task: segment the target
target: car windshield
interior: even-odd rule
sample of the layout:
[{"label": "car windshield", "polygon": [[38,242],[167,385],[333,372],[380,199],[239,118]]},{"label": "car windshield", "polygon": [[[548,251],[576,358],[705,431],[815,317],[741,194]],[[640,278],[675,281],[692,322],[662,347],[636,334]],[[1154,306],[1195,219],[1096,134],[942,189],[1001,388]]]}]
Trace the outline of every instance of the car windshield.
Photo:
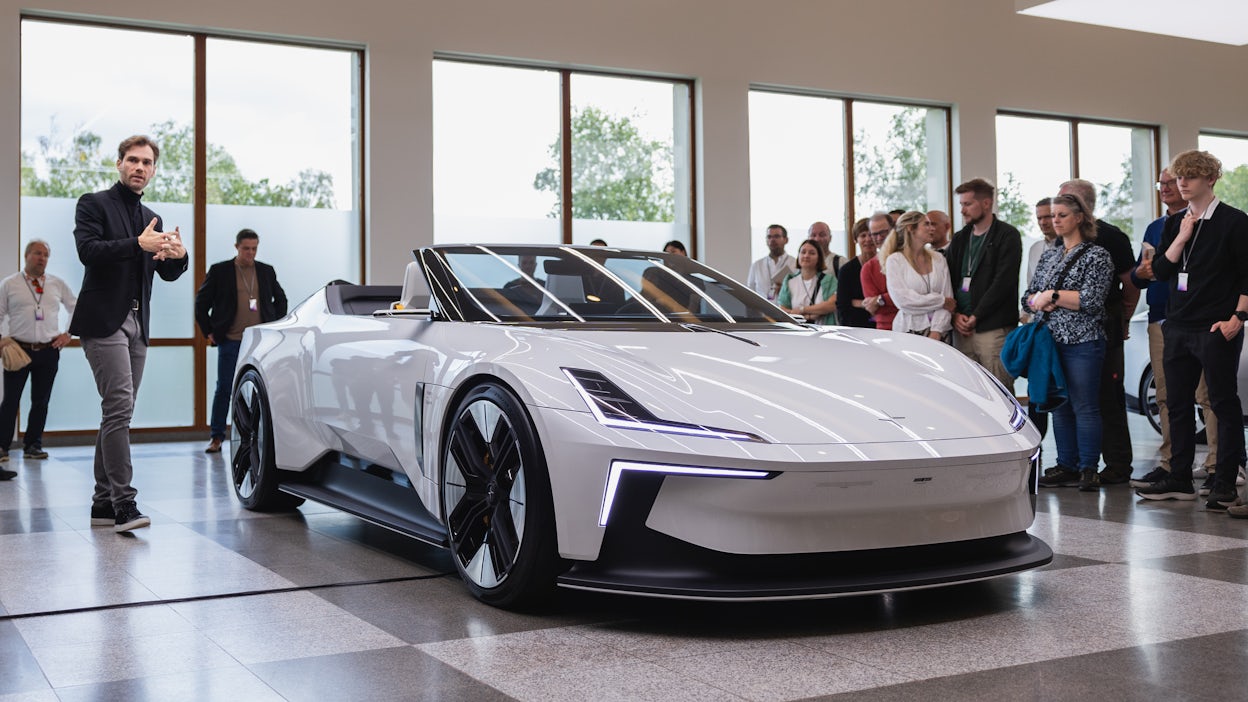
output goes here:
[{"label": "car windshield", "polygon": [[687,257],[663,253],[620,250],[602,247],[542,246],[464,246],[436,246],[418,251],[439,307],[451,318],[469,321],[531,322],[620,321],[634,323],[770,323],[794,321],[788,315],[741,284]]}]

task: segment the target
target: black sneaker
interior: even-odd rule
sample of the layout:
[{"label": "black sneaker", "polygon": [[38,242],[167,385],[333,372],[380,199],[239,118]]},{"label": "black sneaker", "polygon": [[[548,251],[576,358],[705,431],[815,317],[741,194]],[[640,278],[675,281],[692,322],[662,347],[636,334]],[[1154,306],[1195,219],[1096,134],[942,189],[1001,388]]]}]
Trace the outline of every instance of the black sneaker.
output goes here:
[{"label": "black sneaker", "polygon": [[150,525],[150,519],[138,511],[134,501],[128,501],[121,504],[116,513],[114,531],[118,533],[125,532],[138,528],[146,527]]},{"label": "black sneaker", "polygon": [[16,477],[17,473],[15,471],[0,469],[0,481],[6,481]]},{"label": "black sneaker", "polygon": [[1150,500],[1165,500],[1169,499],[1191,501],[1196,499],[1196,491],[1191,481],[1177,478],[1172,475],[1167,475],[1166,477],[1147,486],[1136,490],[1136,494],[1142,498]]},{"label": "black sneaker", "polygon": [[31,459],[46,459],[50,456],[47,452],[38,447],[26,447],[23,453],[24,458]]},{"label": "black sneaker", "polygon": [[1131,479],[1129,482],[1131,488],[1144,488],[1165,478],[1170,473],[1164,467],[1158,466],[1139,479]]},{"label": "black sneaker", "polygon": [[1201,496],[1207,496],[1212,492],[1216,482],[1214,474],[1209,473],[1199,488],[1198,493]]},{"label": "black sneaker", "polygon": [[1238,497],[1237,490],[1233,487],[1228,487],[1219,485],[1215,485],[1209,495],[1206,504],[1206,510],[1224,511],[1229,507],[1235,504]]},{"label": "black sneaker", "polygon": [[92,504],[91,513],[91,526],[109,526],[116,524],[116,516],[115,511],[111,502],[98,502]]},{"label": "black sneaker", "polygon": [[1092,468],[1081,471],[1078,487],[1079,491],[1088,492],[1098,491],[1101,486],[1101,479],[1096,469]]},{"label": "black sneaker", "polygon": [[1080,485],[1081,480],[1081,476],[1080,472],[1060,466],[1056,466],[1046,471],[1044,476],[1039,479],[1039,485],[1043,487],[1071,487]]}]

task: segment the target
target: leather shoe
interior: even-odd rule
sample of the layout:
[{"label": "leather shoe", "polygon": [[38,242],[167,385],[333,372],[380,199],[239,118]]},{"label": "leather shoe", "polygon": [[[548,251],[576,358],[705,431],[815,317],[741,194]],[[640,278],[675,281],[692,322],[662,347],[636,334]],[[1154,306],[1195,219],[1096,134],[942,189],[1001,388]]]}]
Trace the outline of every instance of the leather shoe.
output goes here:
[{"label": "leather shoe", "polygon": [[222,440],[218,438],[212,438],[209,445],[205,448],[204,452],[209,454],[220,453],[222,449]]}]

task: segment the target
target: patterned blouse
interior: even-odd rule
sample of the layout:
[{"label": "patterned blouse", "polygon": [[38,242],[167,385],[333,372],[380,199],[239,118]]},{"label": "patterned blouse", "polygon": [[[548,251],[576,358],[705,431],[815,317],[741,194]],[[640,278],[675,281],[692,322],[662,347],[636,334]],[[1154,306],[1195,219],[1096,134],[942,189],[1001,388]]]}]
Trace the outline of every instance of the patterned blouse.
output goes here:
[{"label": "patterned blouse", "polygon": [[1080,307],[1077,311],[1059,307],[1050,313],[1037,313],[1034,320],[1047,323],[1055,341],[1062,344],[1076,344],[1105,338],[1103,325],[1105,316],[1104,305],[1113,275],[1113,268],[1109,252],[1091,242],[1083,242],[1067,253],[1059,241],[1057,245],[1044,249],[1035,272],[1022,298],[1023,308],[1030,310],[1029,300],[1036,292],[1053,289],[1069,257],[1082,248],[1089,248],[1071,267],[1062,285],[1061,290],[1077,290],[1080,294]]}]

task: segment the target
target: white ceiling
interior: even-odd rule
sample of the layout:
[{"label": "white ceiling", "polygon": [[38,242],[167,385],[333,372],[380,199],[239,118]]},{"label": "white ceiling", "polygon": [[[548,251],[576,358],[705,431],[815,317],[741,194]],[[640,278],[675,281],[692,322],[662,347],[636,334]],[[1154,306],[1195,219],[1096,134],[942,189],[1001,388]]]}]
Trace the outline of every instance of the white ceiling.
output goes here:
[{"label": "white ceiling", "polygon": [[1016,9],[1021,14],[1240,46],[1248,44],[1248,0],[1016,0]]}]

